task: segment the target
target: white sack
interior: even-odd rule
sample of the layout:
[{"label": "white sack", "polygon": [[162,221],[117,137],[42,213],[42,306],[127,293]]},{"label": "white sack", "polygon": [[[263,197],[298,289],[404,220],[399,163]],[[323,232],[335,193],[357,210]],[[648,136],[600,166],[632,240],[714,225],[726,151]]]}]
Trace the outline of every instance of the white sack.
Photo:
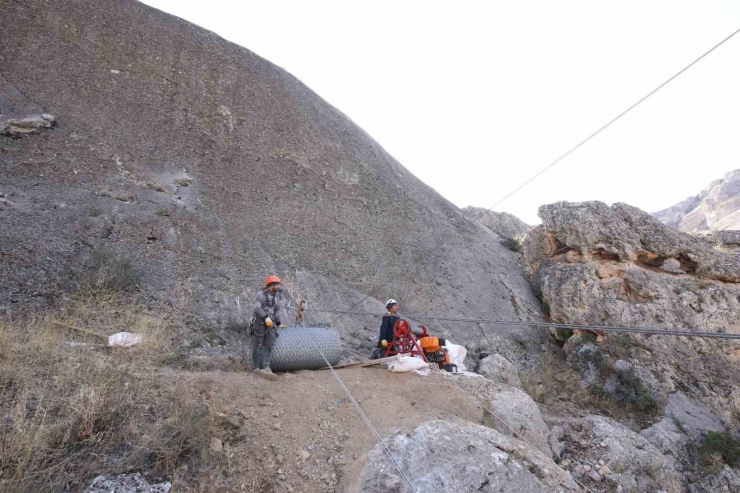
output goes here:
[{"label": "white sack", "polygon": [[138,344],[142,343],[143,339],[141,335],[131,333],[127,332],[120,332],[110,336],[108,339],[108,346],[113,347],[129,347]]},{"label": "white sack", "polygon": [[428,368],[428,365],[423,359],[405,355],[399,355],[399,360],[392,362],[389,366],[389,370],[392,372],[409,372],[414,370],[418,370]]},{"label": "white sack", "polygon": [[457,372],[466,372],[466,367],[464,363],[467,353],[467,349],[464,347],[453,343],[448,340],[446,340],[444,347],[447,349],[450,357],[450,363],[456,365],[457,365]]}]

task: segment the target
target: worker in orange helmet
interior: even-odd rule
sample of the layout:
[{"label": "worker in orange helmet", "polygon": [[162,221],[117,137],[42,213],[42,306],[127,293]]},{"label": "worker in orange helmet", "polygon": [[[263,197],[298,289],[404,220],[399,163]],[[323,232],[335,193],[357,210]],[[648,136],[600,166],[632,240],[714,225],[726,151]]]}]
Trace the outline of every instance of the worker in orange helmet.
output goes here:
[{"label": "worker in orange helmet", "polygon": [[270,380],[277,378],[270,368],[272,349],[278,336],[277,326],[281,326],[280,287],[281,281],[277,276],[271,275],[266,278],[265,287],[258,291],[254,303],[254,319],[252,329],[252,363],[253,371]]}]

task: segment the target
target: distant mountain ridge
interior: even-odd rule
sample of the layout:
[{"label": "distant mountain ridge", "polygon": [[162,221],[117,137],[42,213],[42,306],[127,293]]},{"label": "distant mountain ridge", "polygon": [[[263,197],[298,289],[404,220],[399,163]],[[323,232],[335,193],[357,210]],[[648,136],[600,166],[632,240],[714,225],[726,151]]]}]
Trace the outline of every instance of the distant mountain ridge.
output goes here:
[{"label": "distant mountain ridge", "polygon": [[740,169],[725,174],[722,178],[711,183],[707,188],[697,195],[689,198],[673,206],[651,214],[665,224],[680,231],[691,233],[705,231],[732,230],[740,229]]}]

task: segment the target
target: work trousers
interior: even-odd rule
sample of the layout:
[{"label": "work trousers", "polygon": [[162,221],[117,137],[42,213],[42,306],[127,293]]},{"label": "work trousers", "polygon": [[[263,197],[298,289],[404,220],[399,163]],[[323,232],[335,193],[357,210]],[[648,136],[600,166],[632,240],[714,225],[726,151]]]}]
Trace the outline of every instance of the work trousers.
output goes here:
[{"label": "work trousers", "polygon": [[277,328],[274,327],[269,329],[265,326],[264,321],[255,321],[251,337],[252,341],[252,368],[257,369],[270,368],[272,349],[278,336]]}]

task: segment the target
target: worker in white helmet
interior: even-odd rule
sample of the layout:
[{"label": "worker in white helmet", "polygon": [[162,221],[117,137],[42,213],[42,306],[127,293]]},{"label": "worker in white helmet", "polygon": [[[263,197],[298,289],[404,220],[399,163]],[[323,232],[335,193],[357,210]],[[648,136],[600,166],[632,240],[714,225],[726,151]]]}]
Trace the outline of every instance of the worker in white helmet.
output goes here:
[{"label": "worker in white helmet", "polygon": [[401,318],[398,314],[399,307],[398,302],[394,299],[389,299],[385,304],[387,312],[382,318],[378,343],[371,357],[373,359],[380,358],[386,351],[386,349],[393,339],[394,335],[394,324]]}]

